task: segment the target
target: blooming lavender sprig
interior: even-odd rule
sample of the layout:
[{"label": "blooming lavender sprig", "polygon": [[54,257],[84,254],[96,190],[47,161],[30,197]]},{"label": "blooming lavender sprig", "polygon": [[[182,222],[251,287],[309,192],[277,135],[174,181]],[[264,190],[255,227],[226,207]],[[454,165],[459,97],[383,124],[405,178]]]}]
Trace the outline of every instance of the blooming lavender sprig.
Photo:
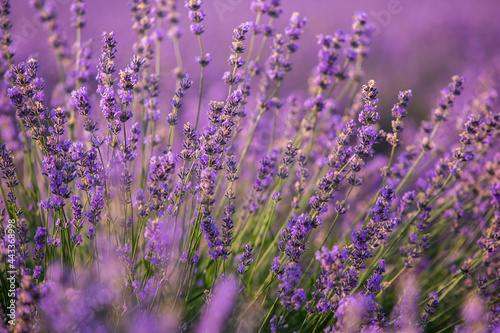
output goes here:
[{"label": "blooming lavender sprig", "polygon": [[8,97],[10,98],[11,104],[16,110],[18,116],[23,123],[24,128],[28,131],[29,136],[36,141],[42,150],[48,149],[45,143],[46,127],[41,121],[42,118],[47,118],[46,109],[44,106],[45,96],[43,90],[45,83],[43,79],[37,77],[38,63],[36,59],[31,58],[27,63],[21,63],[13,67],[12,70],[14,79],[12,88],[8,89]]},{"label": "blooming lavender sprig", "polygon": [[192,85],[192,81],[187,74],[186,77],[181,80],[178,88],[175,92],[173,97],[170,101],[172,108],[172,112],[168,114],[167,118],[167,122],[172,126],[176,125],[178,121],[178,112],[181,108],[183,104],[182,99],[186,94],[188,90]]},{"label": "blooming lavender sprig", "polygon": [[[96,77],[98,84],[98,91],[103,98],[110,93],[109,91],[113,85],[113,81],[111,76],[115,71],[115,65],[114,60],[116,56],[116,47],[117,43],[115,39],[115,35],[113,31],[109,33],[105,32],[102,35],[102,43],[101,54],[99,60],[98,69],[98,73]],[[107,113],[104,117],[108,118]]]},{"label": "blooming lavender sprig", "polygon": [[148,190],[153,201],[152,210],[159,216],[163,215],[168,205],[168,199],[170,194],[167,182],[169,181],[171,176],[174,172],[177,159],[175,155],[170,152],[161,156],[153,156],[150,161],[148,179],[149,179],[148,186]]},{"label": "blooming lavender sprig", "polygon": [[153,20],[150,16],[151,8],[147,0],[133,0],[131,4],[132,19],[133,23],[132,27],[138,34],[138,35],[142,37],[146,35],[147,31],[153,26]]},{"label": "blooming lavender sprig", "polygon": [[401,141],[398,137],[398,133],[403,132],[404,130],[404,125],[402,119],[406,117],[407,113],[406,108],[412,94],[411,89],[406,91],[400,91],[398,97],[398,103],[394,105],[391,111],[392,115],[395,119],[391,121],[392,129],[392,133],[387,133],[386,140],[394,147],[401,145]]},{"label": "blooming lavender sprig", "polygon": [[378,91],[374,80],[370,80],[367,85],[363,86],[362,94],[363,98],[365,104],[363,109],[360,113],[358,119],[361,124],[365,126],[368,126],[375,123],[376,121],[380,120],[380,117],[376,110],[378,103],[378,99],[377,97]]},{"label": "blooming lavender sprig", "polygon": [[266,71],[265,73],[268,79],[271,81],[281,82],[284,78],[285,74],[291,70],[291,63],[285,53],[285,40],[283,34],[276,34],[273,41],[272,49],[272,53],[266,62]]},{"label": "blooming lavender sprig", "polygon": [[102,211],[105,206],[105,200],[103,188],[100,187],[96,189],[95,194],[91,194],[91,199],[90,206],[87,211],[86,214],[87,221],[89,222],[88,238],[92,240],[95,236],[97,228],[97,223],[101,221],[102,217],[101,216]]},{"label": "blooming lavender sprig", "polygon": [[271,332],[274,333],[278,331],[279,330],[288,328],[288,324],[286,324],[285,319],[282,315],[278,319],[277,315],[274,315],[273,318],[272,317],[270,321],[271,327]]},{"label": "blooming lavender sprig", "polygon": [[364,12],[360,12],[355,15],[353,25],[352,24],[353,35],[349,36],[348,39],[350,47],[347,51],[346,58],[353,60],[359,57],[363,58],[367,56],[369,52],[369,45],[371,41],[371,37],[374,27],[368,23],[368,15]]},{"label": "blooming lavender sprig", "polygon": [[0,3],[0,24],[2,31],[0,38],[0,44],[2,48],[2,67],[3,75],[7,74],[5,70],[12,66],[12,62],[15,52],[12,46],[12,34],[9,32],[12,27],[12,23],[8,16],[10,15],[11,6],[9,0],[2,0]]},{"label": "blooming lavender sprig", "polygon": [[284,154],[285,155],[282,160],[282,163],[278,169],[277,173],[276,174],[279,179],[284,180],[289,177],[289,168],[295,161],[295,157],[297,156],[298,152],[298,148],[294,146],[292,142],[290,140],[287,144]]},{"label": "blooming lavender sprig", "polygon": [[73,215],[73,219],[70,223],[77,229],[81,229],[83,226],[83,220],[82,222],[84,212],[83,207],[81,203],[81,198],[77,196],[72,196],[71,199]]},{"label": "blooming lavender sprig", "polygon": [[341,31],[339,31],[333,35],[322,35],[318,36],[318,45],[322,46],[318,53],[318,64],[315,70],[317,73],[314,79],[314,83],[321,89],[325,90],[332,85],[331,76],[336,77],[340,75],[341,69],[340,65],[338,64],[338,60],[343,44],[345,41],[345,34]]},{"label": "blooming lavender sprig", "polygon": [[84,0],[75,0],[71,5],[70,9],[72,16],[71,18],[73,26],[78,29],[80,29],[84,27],[86,23],[86,20],[84,16],[86,12],[87,6],[87,2]]},{"label": "blooming lavender sprig", "polygon": [[222,240],[221,240],[219,231],[211,215],[211,207],[214,202],[213,196],[215,187],[216,173],[213,168],[206,168],[201,173],[201,182],[200,180],[201,196],[200,200],[202,207],[202,216],[201,229],[205,234],[205,238],[208,244],[208,253],[214,261],[216,259],[220,256],[223,256],[223,259],[227,259],[227,255],[224,250],[224,246]]},{"label": "blooming lavender sprig", "polygon": [[226,180],[230,182],[230,186],[229,187],[224,194],[226,198],[230,201],[236,199],[234,192],[233,187],[234,182],[240,178],[237,175],[238,170],[237,167],[237,162],[234,156],[235,155],[230,155],[225,162]]},{"label": "blooming lavender sprig", "polygon": [[287,227],[286,227],[281,234],[282,239],[279,243],[279,249],[287,255],[291,261],[298,263],[300,260],[301,256],[305,253],[306,249],[307,239],[312,228],[311,221],[307,214],[301,214],[298,218],[294,212],[292,216],[287,223]]},{"label": "blooming lavender sprig", "polygon": [[42,174],[48,177],[50,186],[51,193],[55,195],[63,201],[70,198],[72,194],[72,188],[70,184],[76,177],[76,171],[74,163],[67,161],[62,161],[58,160],[54,155],[50,157],[44,157],[43,165]]},{"label": "blooming lavender sprig", "polygon": [[279,295],[281,302],[284,307],[290,311],[297,311],[302,305],[306,299],[305,292],[302,288],[298,288],[302,274],[299,265],[291,261],[285,265],[285,267],[282,272],[278,274],[278,278],[280,282],[279,287]]},{"label": "blooming lavender sprig", "polygon": [[44,228],[38,227],[34,239],[36,243],[36,245],[33,253],[34,255],[34,259],[37,261],[41,262],[44,258],[46,254],[45,251],[45,246],[47,238],[47,230]]},{"label": "blooming lavender sprig", "polygon": [[270,5],[264,0],[259,0],[255,1],[252,1],[251,6],[250,4],[250,9],[258,14],[266,14],[269,9]]},{"label": "blooming lavender sprig", "polygon": [[224,212],[223,222],[222,226],[221,231],[223,250],[223,254],[226,256],[233,252],[229,250],[233,239],[233,229],[234,227],[233,216],[235,212],[235,205],[231,202],[225,207]]},{"label": "blooming lavender sprig", "polygon": [[262,191],[268,188],[269,184],[270,184],[272,179],[270,176],[274,173],[273,170],[273,165],[271,157],[267,156],[264,156],[260,161],[260,166],[257,171],[257,178],[253,186],[256,191]]},{"label": "blooming lavender sprig", "polygon": [[340,171],[347,164],[353,153],[352,148],[348,146],[350,137],[353,135],[355,126],[356,126],[355,122],[352,120],[347,122],[346,122],[340,133],[337,136],[335,144],[331,150],[330,154],[328,156],[328,161],[327,163],[330,168]]},{"label": "blooming lavender sprig", "polygon": [[221,256],[225,260],[227,259],[227,255],[224,254],[223,245],[221,240],[219,231],[212,217],[204,217],[201,223],[201,229],[205,235],[205,239],[208,245],[208,253],[213,261]]},{"label": "blooming lavender sprig", "polygon": [[83,154],[82,158],[78,162],[78,166],[77,170],[78,174],[78,178],[76,184],[76,188],[82,191],[85,191],[93,193],[99,187],[106,187],[106,177],[103,164],[99,159],[99,154],[97,149],[94,147]]},{"label": "blooming lavender sprig", "polygon": [[204,12],[201,8],[203,1],[201,0],[185,0],[185,7],[189,9],[189,18],[191,22],[190,28],[191,32],[195,35],[201,35],[204,31],[204,24],[202,23],[205,17],[206,16]]},{"label": "blooming lavender sprig", "polygon": [[0,170],[2,174],[2,179],[4,179],[9,189],[9,191],[6,196],[4,203],[9,212],[9,214],[13,214],[14,217],[22,215],[22,209],[17,204],[17,200],[16,195],[14,190],[19,184],[16,174],[16,169],[14,164],[14,160],[11,152],[7,150],[6,145],[0,143]]},{"label": "blooming lavender sprig", "polygon": [[340,250],[340,246],[334,246],[331,251],[326,247],[323,246],[320,251],[315,252],[315,259],[320,262],[321,269],[315,284],[312,294],[316,302],[316,307],[319,312],[326,313],[331,309],[335,309],[335,304],[331,302],[332,295],[336,295],[341,296],[343,291],[341,282],[344,274],[345,262],[347,258],[347,250]]},{"label": "blooming lavender sprig", "polygon": [[251,245],[246,245],[245,248],[245,252],[241,255],[240,260],[240,262],[237,271],[239,274],[244,275],[247,271],[246,267],[249,267],[253,261],[252,255],[252,251],[253,249]]},{"label": "blooming lavender sprig", "polygon": [[298,12],[294,12],[291,17],[289,22],[289,26],[285,27],[285,34],[290,40],[287,45],[287,49],[288,49],[290,53],[294,53],[299,49],[300,45],[298,41],[303,33],[303,28],[307,22],[307,18],[301,17]]},{"label": "blooming lavender sprig", "polygon": [[455,97],[460,95],[462,90],[463,90],[463,86],[466,80],[465,77],[461,77],[456,75],[452,77],[452,81],[441,93],[441,100],[437,108],[434,109],[433,113],[435,121],[441,121],[447,119],[448,111],[452,107],[454,103]]},{"label": "blooming lavender sprig", "polygon": [[374,271],[373,275],[367,280],[366,287],[366,293],[374,296],[381,290],[382,276],[384,272],[385,274],[386,263],[384,259],[382,259],[377,267]]},{"label": "blooming lavender sprig", "polygon": [[138,82],[138,74],[144,64],[145,60],[140,60],[136,54],[131,60],[129,64],[123,71],[121,69],[119,72],[120,79],[118,85],[118,94],[123,105],[125,109],[120,116],[120,120],[124,123],[133,116],[130,109],[131,104],[134,98],[133,92]]},{"label": "blooming lavender sprig", "polygon": [[223,76],[223,81],[228,84],[230,88],[229,93],[231,93],[233,85],[239,84],[243,79],[241,75],[238,71],[239,68],[245,65],[245,61],[239,56],[244,53],[245,47],[243,42],[245,39],[247,34],[250,29],[250,24],[251,23],[247,22],[240,25],[235,29],[233,31],[233,40],[232,44],[230,48],[232,52],[228,60],[229,64],[232,68],[232,71],[226,71]]},{"label": "blooming lavender sprig", "polygon": [[366,268],[365,261],[372,256],[372,249],[377,247],[385,241],[390,233],[397,223],[397,219],[390,216],[391,206],[395,196],[393,189],[389,186],[385,185],[380,191],[376,203],[373,207],[370,214],[370,219],[365,228],[361,229],[354,229],[352,236],[353,240],[349,247],[350,250],[349,257],[352,262],[352,267],[357,270],[363,270]]},{"label": "blooming lavender sprig", "polygon": [[366,229],[373,240],[372,246],[376,247],[386,239],[388,235],[397,224],[398,220],[390,216],[391,205],[395,197],[395,193],[392,187],[385,185],[379,192],[377,200],[370,213],[370,219],[367,225]]},{"label": "blooming lavender sprig", "polygon": [[357,155],[357,160],[353,161],[352,166],[353,171],[359,172],[364,163],[361,157],[371,157],[374,153],[374,145],[380,142],[382,134],[376,131],[372,125],[376,123],[380,118],[380,117],[377,111],[378,98],[377,97],[378,91],[374,81],[370,80],[367,85],[363,85],[363,97],[365,104],[363,109],[360,113],[358,119],[363,126],[359,127],[358,134],[359,144],[354,147],[354,151]]},{"label": "blooming lavender sprig", "polygon": [[82,87],[77,91],[73,91],[72,94],[73,99],[76,105],[77,110],[80,115],[87,118],[90,115],[91,111],[91,107],[87,89],[86,87]]},{"label": "blooming lavender sprig", "polygon": [[430,323],[430,316],[431,316],[435,313],[437,308],[439,304],[439,298],[438,293],[429,293],[430,299],[427,304],[423,311],[425,312],[420,318],[420,326],[424,328]]},{"label": "blooming lavender sprig", "polygon": [[269,3],[269,7],[268,7],[266,12],[268,16],[269,16],[272,18],[277,18],[282,14],[281,1],[279,0],[270,0]]}]

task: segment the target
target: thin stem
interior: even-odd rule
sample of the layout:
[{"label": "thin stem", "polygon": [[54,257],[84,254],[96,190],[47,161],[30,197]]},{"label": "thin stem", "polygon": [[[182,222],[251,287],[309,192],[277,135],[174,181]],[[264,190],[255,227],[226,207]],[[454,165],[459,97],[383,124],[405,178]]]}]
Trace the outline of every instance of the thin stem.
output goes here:
[{"label": "thin stem", "polygon": [[[155,74],[159,76],[161,72],[161,41],[158,37],[155,42],[156,46],[155,63]],[[157,30],[161,32],[162,26],[162,19],[163,18],[159,17],[156,20]]]},{"label": "thin stem", "polygon": [[269,142],[268,154],[269,156],[273,148],[274,144],[276,131],[277,123],[278,118],[279,108],[275,107],[275,114],[273,126],[270,143]]},{"label": "thin stem", "polygon": [[[203,86],[205,71],[205,67],[206,67],[203,63],[201,66],[200,85],[199,84],[198,100],[197,113],[195,125],[194,129],[197,130],[199,121],[199,117],[201,108],[201,102],[202,98]],[[198,35],[198,42],[200,50],[201,56],[201,58],[203,58],[205,53],[203,47],[200,35]]]}]

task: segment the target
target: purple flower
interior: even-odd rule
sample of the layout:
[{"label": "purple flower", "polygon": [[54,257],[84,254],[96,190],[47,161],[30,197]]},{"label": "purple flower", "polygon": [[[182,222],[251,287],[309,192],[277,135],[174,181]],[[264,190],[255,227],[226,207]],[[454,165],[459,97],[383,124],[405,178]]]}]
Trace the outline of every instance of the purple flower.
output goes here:
[{"label": "purple flower", "polygon": [[118,114],[117,103],[114,90],[110,89],[103,89],[102,93],[102,97],[100,103],[101,110],[105,118],[109,121],[114,119],[117,115]]},{"label": "purple flower", "polygon": [[367,293],[368,294],[376,295],[381,289],[382,275],[385,271],[386,263],[385,265],[385,260],[380,260],[379,265],[375,270],[373,275],[368,280],[366,285]]},{"label": "purple flower", "polygon": [[46,232],[47,233],[46,229],[41,227],[38,227],[35,234],[34,239],[36,243],[35,245],[35,249],[33,252],[35,261],[41,261],[44,259],[45,255],[45,246],[47,238]]},{"label": "purple flower", "polygon": [[286,324],[283,316],[281,316],[278,318],[275,314],[272,319],[271,317],[270,323],[271,325],[271,332],[274,333],[278,331],[279,330],[288,328],[288,325]]},{"label": "purple flower", "polygon": [[203,4],[203,0],[186,0],[185,3],[185,7],[193,11],[199,10],[200,9],[202,4]]},{"label": "purple flower", "polygon": [[334,246],[331,251],[326,247],[322,247],[320,251],[316,251],[315,256],[316,260],[320,262],[321,270],[317,279],[317,283],[315,285],[316,290],[313,291],[313,295],[318,301],[317,308],[323,313],[327,313],[332,306],[332,304],[328,299],[333,293],[340,295],[342,291],[341,289],[341,285],[344,274],[345,262],[347,258],[347,251],[343,250],[341,251],[339,246]]},{"label": "purple flower", "polygon": [[224,257],[226,257],[233,252],[229,250],[233,239],[233,230],[234,226],[233,219],[233,215],[235,211],[235,207],[232,202],[224,208],[224,215],[223,222],[221,230],[222,238],[222,244],[224,248],[223,253]]},{"label": "purple flower", "polygon": [[277,18],[281,15],[282,11],[281,6],[281,0],[271,0],[269,4],[270,5],[267,10],[267,15],[273,18]]},{"label": "purple flower", "polygon": [[175,155],[169,152],[162,156],[156,157],[158,156],[153,156],[150,161],[149,178],[153,182],[164,182],[168,180],[170,176],[173,172],[175,167],[175,163],[177,162]]},{"label": "purple flower", "polygon": [[127,106],[131,104],[133,100],[133,90],[138,82],[138,73],[143,65],[145,60],[141,60],[135,55],[131,60],[130,64],[122,71],[119,72],[120,77],[118,93],[121,100],[124,105]]},{"label": "purple flower", "polygon": [[33,276],[32,274],[33,279],[38,280],[42,277],[43,271],[43,267],[41,266],[35,266],[35,268],[33,270]]},{"label": "purple flower", "polygon": [[98,73],[96,79],[98,83],[98,92],[103,96],[107,89],[108,91],[114,82],[111,76],[115,71],[115,65],[113,60],[116,56],[116,49],[117,41],[116,43],[114,32],[109,33],[105,32],[102,35],[102,42],[101,55],[99,60],[98,69]]},{"label": "purple flower", "polygon": [[214,261],[220,256],[223,256],[224,260],[228,257],[224,254],[222,242],[220,238],[220,234],[218,229],[213,218],[207,217],[202,220],[201,226],[201,230],[205,233],[205,239],[208,244],[208,253]]},{"label": "purple flower", "polygon": [[202,22],[206,16],[204,12],[200,9],[203,2],[200,0],[185,0],[185,7],[189,9],[188,17],[192,23],[190,27],[191,32],[195,35],[201,35],[204,31],[204,25]]},{"label": "purple flower", "polygon": [[89,208],[87,211],[86,216],[90,224],[93,225],[97,224],[101,219],[101,213],[105,206],[105,204],[104,193],[103,188],[98,188],[95,193],[91,193],[91,203]]},{"label": "purple flower", "polygon": [[456,75],[452,77],[452,81],[441,93],[441,99],[438,107],[434,109],[434,121],[443,121],[447,120],[448,113],[449,109],[453,106],[455,97],[461,94],[462,89],[463,91],[463,86],[466,80],[465,77],[461,77]]},{"label": "purple flower", "polygon": [[420,318],[420,325],[421,327],[425,327],[430,322],[429,318],[435,313],[437,308],[439,304],[439,298],[438,293],[430,293],[429,295],[430,299],[427,304],[423,311],[425,312]]},{"label": "purple flower", "polygon": [[276,274],[278,274],[280,270],[280,257],[278,256],[273,259],[272,264],[271,271],[275,273]]},{"label": "purple flower", "polygon": [[168,123],[172,126],[176,125],[178,121],[177,116],[178,111],[180,110],[183,104],[182,99],[186,94],[188,89],[192,86],[192,81],[188,74],[180,81],[178,89],[175,92],[173,97],[170,101],[173,108],[172,112],[168,114],[167,119]]},{"label": "purple flower", "polygon": [[90,105],[87,88],[86,87],[82,87],[77,91],[73,91],[71,95],[72,96],[75,103],[78,111],[81,116],[88,117],[90,114],[91,107]]},{"label": "purple flower", "polygon": [[293,262],[288,262],[285,267],[283,271],[279,273],[278,278],[280,282],[279,285],[279,295],[281,302],[284,307],[290,311],[297,310],[305,303],[306,299],[304,290],[298,287],[300,283],[301,276],[302,274],[299,265]]},{"label": "purple flower", "polygon": [[82,237],[81,235],[77,235],[75,231],[73,231],[70,237],[70,241],[73,246],[79,246],[82,242]]},{"label": "purple flower", "polygon": [[242,275],[243,275],[247,272],[246,267],[251,266],[249,265],[253,262],[252,253],[253,248],[249,245],[245,245],[245,251],[242,255],[241,254],[240,261],[237,272]]},{"label": "purple flower", "polygon": [[301,214],[298,218],[294,212],[291,218],[287,223],[287,227],[281,232],[282,239],[279,243],[279,248],[288,256],[291,261],[298,263],[301,257],[304,252],[305,254],[308,235],[312,228],[311,221],[307,214]]},{"label": "purple flower", "polygon": [[408,91],[400,91],[398,95],[398,103],[394,105],[391,111],[394,118],[405,118],[407,114],[407,112],[406,108],[409,101],[412,96],[412,91],[410,90],[406,90]]},{"label": "purple flower", "polygon": [[199,253],[195,251],[191,260],[192,265],[193,264],[197,264],[199,260]]},{"label": "purple flower", "polygon": [[72,15],[71,19],[73,27],[80,29],[84,27],[86,23],[84,16],[86,12],[87,6],[87,4],[85,0],[77,0],[71,4],[70,9]]}]

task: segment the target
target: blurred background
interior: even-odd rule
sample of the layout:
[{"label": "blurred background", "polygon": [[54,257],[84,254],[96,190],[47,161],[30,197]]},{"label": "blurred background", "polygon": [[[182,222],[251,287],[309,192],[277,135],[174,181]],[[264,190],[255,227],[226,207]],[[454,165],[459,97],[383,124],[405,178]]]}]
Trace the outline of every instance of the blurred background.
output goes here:
[{"label": "blurred background", "polygon": [[[500,11],[500,0],[463,1],[445,0],[440,1],[428,0],[355,0],[343,1],[321,0],[287,0],[283,2],[283,14],[276,23],[277,29],[282,30],[291,14],[296,11],[309,18],[299,52],[293,55],[294,68],[285,82],[281,97],[285,98],[288,93],[296,91],[306,91],[307,79],[317,62],[316,36],[320,34],[330,34],[339,29],[350,32],[353,13],[365,11],[375,28],[370,55],[363,65],[365,74],[363,81],[376,79],[380,93],[380,114],[390,116],[390,108],[395,101],[399,90],[412,89],[414,98],[409,112],[417,119],[425,117],[435,103],[441,89],[446,85],[453,74],[465,75],[468,80],[467,89],[474,89],[475,83],[482,80],[493,81],[500,62],[500,21],[497,16]],[[230,69],[227,60],[232,30],[242,22],[254,20],[255,14],[249,9],[250,0],[206,0],[203,7],[207,15],[205,22],[205,32],[202,36],[206,52],[212,53],[213,62],[205,69],[208,75],[204,105],[211,99],[223,99],[226,88],[221,79],[223,72]],[[100,47],[100,36],[103,31],[115,31],[118,44],[117,69],[124,68],[133,54],[132,44],[138,39],[131,27],[130,6],[127,0],[88,0],[87,24],[82,34],[82,41],[93,39],[94,71]],[[54,54],[46,42],[49,35],[26,0],[12,1],[13,40],[17,50],[15,62],[23,61],[33,55],[39,57],[41,66],[40,73],[50,85],[57,80]],[[180,123],[187,121],[191,112],[196,113],[194,105],[199,75],[199,66],[194,63],[195,56],[199,55],[197,40],[189,31],[189,22],[183,0],[178,2],[178,9],[184,33],[180,40],[185,69],[193,78],[192,103],[186,101],[185,113],[180,119]],[[175,60],[171,41],[165,37],[163,47],[161,95],[169,100],[173,94],[175,81],[174,76]],[[70,25],[70,0],[53,0],[59,22],[63,27],[70,46],[77,37]],[[169,112],[167,104],[165,112]]]}]

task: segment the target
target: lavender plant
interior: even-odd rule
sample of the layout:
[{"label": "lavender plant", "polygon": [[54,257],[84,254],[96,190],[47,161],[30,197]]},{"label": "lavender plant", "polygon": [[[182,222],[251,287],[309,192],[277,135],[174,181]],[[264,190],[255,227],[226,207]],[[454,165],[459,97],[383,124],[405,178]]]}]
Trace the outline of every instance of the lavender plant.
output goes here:
[{"label": "lavender plant", "polygon": [[[63,31],[65,13],[57,13],[51,0],[30,1],[50,35],[48,42],[57,64],[58,81],[46,83],[39,73],[44,64],[35,58],[19,59],[12,48],[10,0],[0,0],[2,114],[9,122],[2,123],[0,140],[1,238],[0,292],[2,331],[11,332],[406,332],[500,332],[500,162],[499,143],[500,118],[495,87],[468,88],[465,77],[453,75],[429,117],[418,125],[408,121],[418,94],[410,90],[381,92],[362,64],[369,55],[373,28],[366,13],[355,14],[351,31],[317,36],[316,62],[309,65],[308,91],[291,93],[286,86],[308,20],[295,11],[282,30],[275,24],[284,18],[280,0],[255,0],[247,21],[233,29],[226,70],[217,77],[225,84],[223,90],[211,89],[206,70],[212,59],[204,33],[212,28],[207,22],[203,1],[131,0],[132,27],[137,36],[129,62],[121,69],[117,60],[126,49],[123,37],[109,30],[100,36],[100,50],[96,55],[82,38],[91,20],[86,17],[87,2],[78,0],[71,3],[71,30]],[[183,40],[191,38],[200,46],[192,67],[182,55]],[[381,107],[380,96],[395,96],[393,109]],[[189,23],[192,36],[182,36],[181,20]],[[174,63],[162,51],[168,42],[174,52]],[[461,103],[463,95],[474,96],[472,103]],[[256,139],[268,130],[268,141]],[[10,135],[12,126],[20,135]]]}]

